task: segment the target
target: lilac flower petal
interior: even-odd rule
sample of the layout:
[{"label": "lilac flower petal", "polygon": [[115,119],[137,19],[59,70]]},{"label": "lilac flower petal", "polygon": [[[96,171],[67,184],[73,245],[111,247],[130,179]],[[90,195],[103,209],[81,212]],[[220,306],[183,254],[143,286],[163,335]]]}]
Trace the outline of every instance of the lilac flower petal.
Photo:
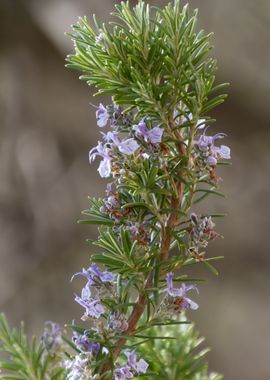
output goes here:
[{"label": "lilac flower petal", "polygon": [[100,349],[100,344],[96,342],[90,341],[87,335],[79,335],[79,334],[75,332],[73,336],[73,341],[79,349],[83,352],[98,353]]},{"label": "lilac flower petal", "polygon": [[216,139],[222,139],[227,136],[226,135],[225,133],[218,133],[216,134],[212,137],[213,139],[214,142]]},{"label": "lilac flower petal", "polygon": [[137,367],[136,370],[138,374],[142,373],[145,374],[149,366],[149,365],[144,359],[140,359],[137,363]]},{"label": "lilac flower petal", "polygon": [[173,277],[174,277],[173,273],[168,273],[166,277],[167,285],[167,289],[166,289],[169,295],[173,297],[182,297],[183,293],[181,288],[174,288],[173,283]]},{"label": "lilac flower petal", "polygon": [[90,272],[91,274],[96,276],[99,277],[101,276],[103,272],[100,270],[96,264],[92,264],[87,270],[87,272]]},{"label": "lilac flower petal", "polygon": [[111,173],[111,160],[107,159],[103,159],[100,163],[99,168],[97,169],[99,173],[102,178],[106,178],[110,177]]},{"label": "lilac flower petal", "polygon": [[134,377],[133,373],[130,371],[130,367],[128,366],[123,366],[125,367],[117,368],[114,372],[114,379],[117,380],[123,380],[130,379]]},{"label": "lilac flower petal", "polygon": [[231,155],[231,151],[229,147],[224,145],[221,145],[218,151],[218,153],[220,157],[220,158],[225,159],[229,159],[231,158],[230,153]]},{"label": "lilac flower petal", "polygon": [[128,360],[128,364],[131,368],[136,369],[137,356],[136,352],[132,351],[133,352],[127,351],[126,350],[125,354]]},{"label": "lilac flower petal", "polygon": [[153,129],[149,130],[148,134],[148,138],[149,142],[153,144],[160,143],[162,141],[162,137],[164,132],[164,129],[159,127],[154,127]]},{"label": "lilac flower petal", "polygon": [[105,271],[106,272],[101,271],[96,264],[92,264],[87,270],[88,271],[99,278],[102,282],[110,282],[114,281],[116,275],[109,272]]},{"label": "lilac flower petal", "polygon": [[164,133],[164,129],[159,127],[155,127],[149,130],[143,120],[137,125],[133,126],[133,130],[135,131],[136,136],[142,136],[146,142],[154,144],[159,143],[161,142],[163,133]]},{"label": "lilac flower petal", "polygon": [[117,145],[117,144],[121,143],[120,142],[118,135],[118,132],[114,131],[113,132],[109,131],[109,132],[105,134],[106,133],[102,133],[103,139],[107,142],[112,142]]},{"label": "lilac flower petal", "polygon": [[133,351],[132,352],[128,351],[126,351],[125,354],[128,360],[128,366],[129,366],[139,374],[140,373],[146,373],[148,367],[148,363],[145,360],[141,359],[138,362],[137,359],[137,353]]},{"label": "lilac flower petal", "polygon": [[84,269],[80,272],[75,273],[72,277],[71,280],[72,282],[75,277],[81,275],[79,276],[84,276],[88,281],[87,285],[88,284],[90,286],[94,284],[94,282],[91,276],[88,271],[83,268]]},{"label": "lilac flower petal", "polygon": [[139,135],[146,136],[148,132],[148,129],[146,125],[142,120],[138,125],[134,125],[133,127],[133,131],[134,130],[136,135]]},{"label": "lilac flower petal", "polygon": [[211,156],[209,156],[205,161],[206,164],[212,166],[216,166],[217,164],[217,159],[215,157]]},{"label": "lilac flower petal", "polygon": [[196,285],[185,285],[184,283],[185,287],[185,293],[186,293],[191,290],[195,290],[199,295],[199,291]]},{"label": "lilac flower petal", "polygon": [[96,112],[97,124],[98,126],[102,128],[106,126],[110,117],[110,116],[106,108],[101,104],[100,104]]},{"label": "lilac flower petal", "polygon": [[83,289],[82,288],[81,294],[81,298],[85,300],[90,300],[91,296],[91,292],[89,284],[89,281]]},{"label": "lilac flower petal", "polygon": [[199,305],[195,302],[189,298],[185,297],[184,299],[186,304],[187,303],[188,304],[188,308],[186,308],[186,310],[188,309],[197,310],[199,307]]},{"label": "lilac flower petal", "polygon": [[213,167],[217,165],[218,159],[230,159],[230,152],[231,154],[230,148],[224,145],[218,146],[215,145],[215,141],[218,139],[223,139],[226,135],[223,133],[218,133],[213,136],[206,136],[205,131],[200,137],[199,135],[199,139],[194,141],[194,145],[201,151],[204,162],[208,165],[213,166]]},{"label": "lilac flower petal", "polygon": [[82,306],[85,310],[85,312],[86,316],[87,316],[95,318],[100,318],[100,317],[105,311],[104,307],[99,303],[100,301],[95,299],[91,300],[92,299],[84,299],[78,296],[76,296],[75,299],[76,302]]},{"label": "lilac flower petal", "polygon": [[89,153],[89,161],[90,163],[95,160],[98,155],[104,159],[110,159],[109,152],[108,154],[108,149],[104,144],[99,141],[98,140],[98,145],[90,150]]},{"label": "lilac flower petal", "polygon": [[167,285],[166,292],[172,297],[176,298],[180,298],[182,302],[183,308],[185,310],[191,309],[196,310],[199,306],[193,301],[187,297],[186,296],[187,292],[191,290],[195,290],[198,292],[197,286],[193,285],[187,285],[183,283],[182,284],[179,288],[175,288],[173,285],[173,273],[168,273],[166,277]]},{"label": "lilac flower petal", "polygon": [[122,142],[118,144],[118,148],[121,153],[128,155],[132,155],[139,147],[139,146],[135,139],[131,138],[124,140],[122,140]]}]

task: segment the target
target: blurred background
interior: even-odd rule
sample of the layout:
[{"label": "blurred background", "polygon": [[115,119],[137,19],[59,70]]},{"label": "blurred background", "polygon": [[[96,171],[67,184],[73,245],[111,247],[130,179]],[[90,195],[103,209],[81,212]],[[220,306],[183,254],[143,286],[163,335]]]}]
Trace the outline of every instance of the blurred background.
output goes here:
[{"label": "blurred background", "polygon": [[[77,79],[78,75],[64,68],[64,56],[72,50],[72,44],[64,34],[80,15],[95,15],[106,21],[115,1],[109,0],[1,0],[0,9],[0,198],[0,309],[6,313],[13,325],[25,319],[29,333],[40,334],[44,320],[51,319],[64,323],[80,316],[80,308],[74,304],[73,295],[79,284],[68,282],[71,275],[88,264],[90,249],[85,243],[85,239],[96,235],[95,228],[76,224],[81,210],[88,207],[87,195],[103,195],[105,182],[98,177],[96,164],[88,165],[88,149],[96,144],[98,136],[94,110],[88,103],[98,103],[99,99],[93,99],[91,89]],[[199,269],[200,275],[209,277],[207,283],[201,286],[200,311],[191,315],[212,349],[209,359],[211,369],[223,372],[226,379],[265,380],[270,378],[269,356],[270,348],[270,328],[269,277],[270,273],[269,230],[269,206],[270,134],[268,122],[270,114],[270,48],[270,0],[190,0],[190,6],[200,8],[200,26],[214,33],[215,54],[219,61],[218,81],[231,81],[230,98],[213,114],[218,120],[214,130],[226,132],[229,136],[225,143],[232,147],[233,166],[222,169],[222,189],[227,195],[227,200],[214,199],[206,206],[206,210],[226,212],[229,216],[224,220],[218,220],[217,230],[226,237],[211,243],[209,255],[226,255],[226,260],[218,263],[219,277],[208,274],[204,266]],[[166,1],[149,1],[153,4],[164,6]]]}]

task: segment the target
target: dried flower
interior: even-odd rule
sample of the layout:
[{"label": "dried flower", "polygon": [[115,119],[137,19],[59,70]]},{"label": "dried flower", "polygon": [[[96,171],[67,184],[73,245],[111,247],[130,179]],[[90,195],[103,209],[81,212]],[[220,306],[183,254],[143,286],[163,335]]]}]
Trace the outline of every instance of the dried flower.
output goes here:
[{"label": "dried flower", "polygon": [[195,213],[192,213],[190,217],[191,217],[192,226],[190,231],[191,245],[190,249],[196,253],[197,255],[199,252],[200,248],[206,248],[208,244],[208,240],[209,241],[213,240],[219,236],[221,236],[214,230],[215,226],[215,223],[213,222],[211,217],[204,216],[206,217],[200,218],[195,214]]}]

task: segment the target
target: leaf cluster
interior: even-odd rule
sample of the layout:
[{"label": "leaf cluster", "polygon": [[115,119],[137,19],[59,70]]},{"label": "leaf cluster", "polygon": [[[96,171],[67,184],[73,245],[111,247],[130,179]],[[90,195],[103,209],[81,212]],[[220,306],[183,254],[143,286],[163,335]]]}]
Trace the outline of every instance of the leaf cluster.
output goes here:
[{"label": "leaf cluster", "polygon": [[59,362],[59,357],[53,354],[47,352],[41,341],[39,344],[34,336],[29,343],[25,335],[23,322],[18,329],[11,329],[8,324],[5,317],[2,313],[0,316],[0,352],[1,356],[0,365],[0,379],[9,380],[61,380],[65,380],[64,371]]},{"label": "leaf cluster", "polygon": [[210,41],[211,35],[202,31],[196,32],[197,16],[197,11],[191,12],[188,4],[181,10],[179,0],[175,0],[174,4],[169,4],[163,9],[152,7],[140,0],[134,8],[130,7],[129,2],[122,2],[116,5],[116,9],[113,15],[116,19],[108,25],[102,24],[94,16],[94,25],[90,24],[86,18],[80,18],[77,24],[73,26],[73,32],[70,36],[74,43],[75,53],[67,57],[67,67],[80,71],[84,74],[80,78],[98,89],[98,94],[111,94],[117,104],[123,104],[130,107],[136,107],[142,112],[159,120],[163,116],[171,113],[180,102],[194,115],[204,114],[225,100],[223,95],[213,96],[214,91],[222,89],[225,85],[213,87],[217,68],[215,59],[207,56],[212,48]]},{"label": "leaf cluster", "polygon": [[[204,339],[200,337],[193,324],[182,324],[163,326],[158,328],[154,327],[147,332],[153,339],[141,345],[137,349],[143,357],[149,359],[151,378],[154,380],[164,379],[169,380],[221,380],[223,376],[213,373],[209,373],[207,364],[205,358],[210,349],[200,349],[200,345],[203,343]],[[156,339],[161,335],[168,338],[172,337],[175,339]],[[142,380],[150,378],[142,376]]]}]

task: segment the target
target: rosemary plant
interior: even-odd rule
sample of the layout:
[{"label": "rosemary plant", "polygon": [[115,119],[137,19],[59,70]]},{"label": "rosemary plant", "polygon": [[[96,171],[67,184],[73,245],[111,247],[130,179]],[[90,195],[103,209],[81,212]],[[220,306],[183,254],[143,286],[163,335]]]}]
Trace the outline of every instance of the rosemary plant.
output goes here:
[{"label": "rosemary plant", "polygon": [[[223,214],[197,213],[195,207],[210,195],[224,196],[218,189],[220,178],[216,172],[218,166],[227,164],[230,157],[230,149],[218,142],[225,137],[224,133],[210,134],[209,128],[215,120],[208,113],[225,100],[225,95],[220,93],[228,84],[215,85],[216,61],[207,54],[211,51],[210,35],[196,29],[197,11],[191,12],[187,4],[182,9],[178,0],[162,9],[151,7],[141,0],[133,9],[127,1],[116,5],[112,20],[108,25],[100,23],[95,17],[93,24],[81,17],[70,35],[76,51],[67,57],[67,67],[81,71],[81,79],[97,89],[97,95],[108,94],[112,97],[111,104],[96,106],[97,125],[101,130],[101,140],[89,152],[90,162],[99,159],[98,173],[108,181],[104,198],[92,198],[81,223],[98,225],[99,239],[90,242],[98,249],[91,257],[90,266],[74,274],[73,282],[81,275],[86,281],[80,295],[76,295],[75,300],[83,310],[82,323],[69,325],[73,331],[72,342],[62,335],[59,326],[49,322],[43,337],[43,348],[33,348],[29,359],[20,361],[21,365],[40,366],[41,370],[25,377],[21,369],[20,375],[1,375],[7,379],[89,379],[108,379],[123,380],[135,377],[176,380],[184,379],[219,380],[221,376],[208,373],[207,364],[202,360],[207,351],[197,352],[196,348],[201,341],[185,317],[185,311],[197,311],[198,288],[194,279],[185,274],[186,268],[194,264],[204,265],[217,274],[211,263],[221,257],[207,257],[206,250],[208,243],[219,236],[215,229],[214,219]],[[13,372],[18,358],[4,340],[0,325],[0,337],[5,351],[11,354],[11,359],[1,367]],[[58,357],[59,374],[46,374],[49,369],[48,359]],[[5,322],[2,326],[3,331],[8,331]],[[9,332],[9,340],[14,336]]]}]

